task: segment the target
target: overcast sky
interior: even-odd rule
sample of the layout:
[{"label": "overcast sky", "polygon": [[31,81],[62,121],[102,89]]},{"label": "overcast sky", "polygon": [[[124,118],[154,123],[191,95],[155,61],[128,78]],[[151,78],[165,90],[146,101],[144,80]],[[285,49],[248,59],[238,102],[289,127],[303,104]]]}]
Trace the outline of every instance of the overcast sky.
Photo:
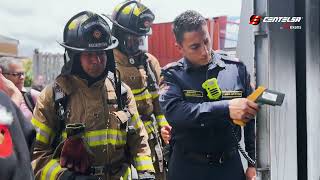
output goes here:
[{"label": "overcast sky", "polygon": [[[90,10],[99,13],[111,14],[114,6],[124,0],[39,0],[0,0],[0,34],[12,38],[19,40],[19,56],[31,56],[34,48],[38,48],[44,52],[63,52],[63,49],[55,42],[62,39],[62,34],[65,23],[74,15],[79,12],[85,10]],[[204,17],[211,17],[224,15],[233,16],[240,16],[241,4],[241,0],[141,0],[146,5],[155,13],[156,17],[155,22],[171,22],[177,15],[186,10],[191,9],[199,11]]]}]

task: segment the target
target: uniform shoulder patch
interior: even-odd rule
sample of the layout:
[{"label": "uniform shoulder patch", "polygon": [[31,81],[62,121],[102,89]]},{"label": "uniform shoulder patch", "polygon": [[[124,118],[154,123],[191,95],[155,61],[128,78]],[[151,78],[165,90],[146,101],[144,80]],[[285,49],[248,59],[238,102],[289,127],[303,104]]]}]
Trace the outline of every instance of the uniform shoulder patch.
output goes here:
[{"label": "uniform shoulder patch", "polygon": [[240,63],[242,62],[238,59],[240,58],[233,57],[227,52],[226,51],[218,50],[213,52],[218,55],[221,60],[231,61],[233,62]]},{"label": "uniform shoulder patch", "polygon": [[162,68],[165,72],[166,71],[170,69],[177,69],[183,66],[182,65],[180,62],[172,62],[166,65]]}]

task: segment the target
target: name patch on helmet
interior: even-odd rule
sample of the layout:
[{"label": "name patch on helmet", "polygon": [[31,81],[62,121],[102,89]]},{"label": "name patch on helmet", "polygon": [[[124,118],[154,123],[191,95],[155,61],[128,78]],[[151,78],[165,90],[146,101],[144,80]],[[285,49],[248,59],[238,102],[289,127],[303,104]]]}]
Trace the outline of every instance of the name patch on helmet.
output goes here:
[{"label": "name patch on helmet", "polygon": [[97,47],[104,47],[108,46],[108,43],[104,42],[100,43],[92,43],[88,44],[88,47],[92,47],[90,48]]}]

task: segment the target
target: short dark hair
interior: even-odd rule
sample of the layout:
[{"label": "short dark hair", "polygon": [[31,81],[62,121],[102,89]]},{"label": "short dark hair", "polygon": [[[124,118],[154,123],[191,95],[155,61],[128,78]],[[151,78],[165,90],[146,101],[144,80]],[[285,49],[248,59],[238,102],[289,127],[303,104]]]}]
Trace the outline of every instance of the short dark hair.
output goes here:
[{"label": "short dark hair", "polygon": [[198,31],[200,30],[202,26],[206,24],[206,20],[205,19],[201,14],[196,11],[192,10],[187,10],[176,17],[173,22],[173,32],[175,36],[177,42],[180,44],[182,43],[184,35],[185,32]]}]

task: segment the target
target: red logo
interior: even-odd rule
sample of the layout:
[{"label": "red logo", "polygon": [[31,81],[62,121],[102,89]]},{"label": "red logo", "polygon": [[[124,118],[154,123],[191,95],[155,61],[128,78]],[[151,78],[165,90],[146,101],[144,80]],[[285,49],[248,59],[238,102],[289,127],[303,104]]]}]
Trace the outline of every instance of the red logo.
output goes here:
[{"label": "red logo", "polygon": [[256,25],[258,25],[260,22],[261,18],[262,17],[257,15],[253,15],[250,17],[250,21],[249,24]]},{"label": "red logo", "polygon": [[13,152],[13,145],[11,135],[9,131],[9,129],[7,125],[1,125],[0,123],[0,158],[5,158],[11,156]]}]

